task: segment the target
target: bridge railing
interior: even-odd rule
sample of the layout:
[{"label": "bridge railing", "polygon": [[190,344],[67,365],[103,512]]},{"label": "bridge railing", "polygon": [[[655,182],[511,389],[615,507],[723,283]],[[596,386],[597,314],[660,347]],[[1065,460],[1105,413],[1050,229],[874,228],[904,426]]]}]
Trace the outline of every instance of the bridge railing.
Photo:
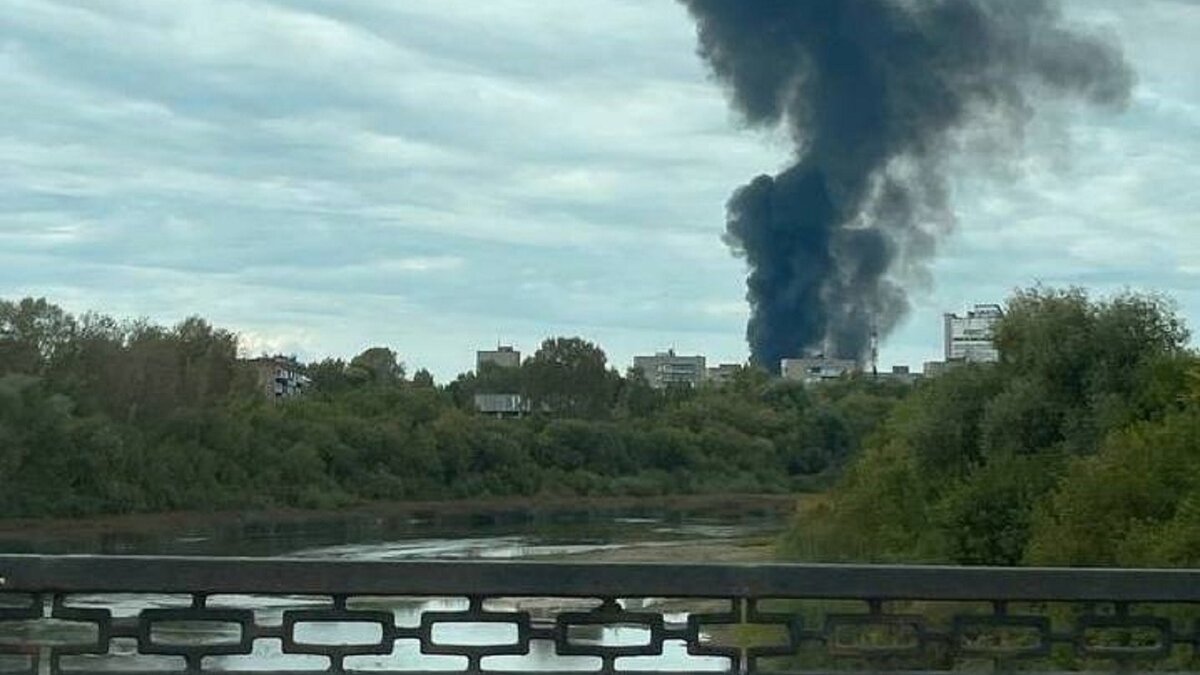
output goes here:
[{"label": "bridge railing", "polygon": [[926,672],[1038,670],[1190,670],[1200,662],[1200,571],[742,564],[600,564],[544,562],[368,562],[302,559],[52,556],[0,556],[0,673],[147,672],[646,672]]}]

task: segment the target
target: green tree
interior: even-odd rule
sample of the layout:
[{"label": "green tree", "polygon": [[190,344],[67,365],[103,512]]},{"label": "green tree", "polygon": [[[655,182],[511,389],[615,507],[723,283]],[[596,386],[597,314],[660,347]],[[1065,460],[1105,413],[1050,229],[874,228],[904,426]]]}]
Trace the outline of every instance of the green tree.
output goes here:
[{"label": "green tree", "polygon": [[806,542],[789,550],[813,555],[884,560],[933,560],[978,564],[1011,564],[1025,560],[1063,564],[1177,562],[1188,560],[1169,540],[1192,541],[1193,503],[1191,482],[1200,472],[1191,459],[1199,432],[1184,412],[1193,406],[1187,373],[1195,362],[1185,349],[1189,333],[1170,303],[1158,296],[1127,292],[1095,301],[1082,290],[1037,288],[1016,292],[996,332],[1000,364],[964,366],[925,383],[895,407],[882,427],[865,437],[866,451],[860,454],[823,507],[827,527],[798,522],[788,542]]},{"label": "green tree", "polygon": [[475,379],[475,393],[508,394],[522,392],[525,369],[501,366],[494,363],[486,362],[480,366]]},{"label": "green tree", "polygon": [[914,452],[902,442],[894,440],[867,450],[860,460],[849,467],[845,476],[829,497],[798,513],[792,527],[782,538],[781,551],[786,557],[823,561],[852,561],[875,562],[924,561],[936,559],[936,546],[931,543],[940,533],[932,527],[932,505],[929,483],[920,473]]},{"label": "green tree", "polygon": [[42,374],[58,359],[69,346],[74,336],[76,325],[75,319],[59,307],[49,303],[43,298],[26,298],[16,303],[0,300],[0,374],[11,373]]},{"label": "green tree", "polygon": [[347,363],[341,359],[335,358],[328,358],[308,364],[305,369],[307,376],[311,379],[312,387],[316,392],[332,396],[342,393],[353,384],[347,373]]},{"label": "green tree", "polygon": [[1150,565],[1200,565],[1200,549],[1189,548],[1184,544],[1197,540],[1196,505],[1200,499],[1200,458],[1196,444],[1200,436],[1200,408],[1193,407],[1155,421],[1143,422],[1111,435],[1097,455],[1075,458],[1052,497],[1036,516],[1027,560],[1037,564]]},{"label": "green tree", "polygon": [[1190,334],[1170,302],[1156,295],[1125,292],[1103,301],[1092,301],[1083,289],[1056,290],[1039,287],[1018,292],[1008,303],[1008,312],[997,328],[996,340],[1005,374],[1022,381],[1045,400],[1038,412],[1041,436],[1060,437],[1077,453],[1093,451],[1105,433],[1130,423],[1152,411],[1138,408],[1138,391],[1157,362],[1183,355]]},{"label": "green tree", "polygon": [[[519,369],[466,374],[441,389],[424,370],[405,383],[402,366],[392,350],[373,347],[349,362],[329,358],[303,367],[314,383],[308,394],[280,405],[250,385],[255,373],[238,362],[236,336],[193,316],[169,328],[146,321],[123,322],[94,313],[75,318],[44,301],[3,302],[4,331],[0,339],[5,368],[31,372],[0,372],[0,516],[76,515],[111,512],[292,506],[331,508],[361,500],[450,498],[510,494],[648,494],[786,490],[793,484],[787,470],[795,446],[822,453],[813,471],[837,468],[831,457],[851,456],[888,407],[887,394],[859,382],[809,395],[802,388],[774,385],[758,371],[744,371],[728,386],[654,390],[634,373],[623,382],[598,346],[576,338],[551,339]],[[519,420],[493,420],[474,414],[472,395],[483,386],[534,393],[543,403],[538,414]],[[1182,390],[1162,377],[1158,399]]]},{"label": "green tree", "polygon": [[1029,540],[1034,508],[1046,492],[1054,486],[1056,474],[1037,458],[1019,455],[990,458],[988,462],[954,485],[933,508],[933,528],[941,534],[936,550],[939,559],[960,564],[1015,565],[1023,561]]},{"label": "green tree", "polygon": [[190,317],[174,327],[171,337],[177,351],[178,369],[177,376],[180,382],[181,405],[189,407],[203,407],[214,403],[229,395],[234,380],[237,363],[237,337],[228,331],[215,328],[201,317]]},{"label": "green tree", "polygon": [[431,389],[436,386],[433,376],[427,369],[421,368],[416,371],[412,378],[412,383],[415,387]]},{"label": "green tree", "polygon": [[522,377],[527,395],[536,410],[545,409],[556,415],[598,418],[607,417],[614,402],[619,376],[607,369],[607,358],[603,350],[595,344],[577,337],[567,338],[560,337],[545,340],[537,351],[522,365]]},{"label": "green tree", "polygon": [[658,411],[666,404],[666,397],[651,386],[643,371],[637,368],[630,368],[620,384],[616,405],[621,415],[636,418],[646,418]]},{"label": "green tree", "polygon": [[967,366],[955,369],[923,385],[897,407],[885,424],[883,436],[900,442],[912,449],[920,472],[933,478],[944,479],[962,477],[978,464],[982,456],[981,427],[987,406],[1002,389],[1002,380],[995,370],[987,366]]},{"label": "green tree", "polygon": [[396,353],[391,349],[384,347],[373,347],[365,350],[351,360],[347,369],[347,376],[353,381],[360,383],[370,383],[380,385],[390,385],[398,383],[404,379],[405,373],[404,366],[400,362]]}]

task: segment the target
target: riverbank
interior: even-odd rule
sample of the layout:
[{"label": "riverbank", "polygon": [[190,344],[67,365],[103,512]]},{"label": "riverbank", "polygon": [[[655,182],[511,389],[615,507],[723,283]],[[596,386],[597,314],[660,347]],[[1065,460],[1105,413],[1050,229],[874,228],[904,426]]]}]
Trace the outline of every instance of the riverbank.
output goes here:
[{"label": "riverbank", "polygon": [[180,512],[89,517],[78,519],[0,519],[0,550],[39,550],[48,542],[78,542],[85,550],[89,541],[96,543],[95,550],[108,549],[102,544],[113,537],[206,537],[227,533],[286,534],[291,531],[330,524],[389,529],[419,528],[434,529],[547,524],[566,524],[616,518],[659,518],[674,523],[706,518],[731,521],[790,517],[804,495],[690,495],[640,498],[612,497],[485,498],[472,500],[370,503],[339,510],[270,509],[254,511]]},{"label": "riverbank", "polygon": [[562,555],[537,556],[531,559],[577,562],[612,563],[753,563],[770,562],[775,560],[774,538],[756,536],[739,538],[634,544],[625,547]]}]

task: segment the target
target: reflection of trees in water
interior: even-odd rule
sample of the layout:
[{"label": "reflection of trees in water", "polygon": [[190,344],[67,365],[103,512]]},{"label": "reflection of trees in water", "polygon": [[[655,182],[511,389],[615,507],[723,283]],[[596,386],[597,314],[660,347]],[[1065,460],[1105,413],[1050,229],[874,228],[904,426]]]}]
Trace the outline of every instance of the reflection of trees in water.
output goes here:
[{"label": "reflection of trees in water", "polygon": [[[213,670],[322,670],[330,665],[325,656],[284,653],[279,638],[255,639],[251,654],[205,657],[203,668]],[[179,670],[186,665],[181,657],[142,655],[134,638],[113,638],[109,654],[64,656],[62,667],[92,671]],[[461,670],[467,665],[464,657],[421,654],[419,640],[398,639],[391,654],[347,657],[344,666],[352,670]],[[330,608],[329,598],[312,596],[214,595],[205,603],[211,609],[250,609],[258,626],[281,626],[285,611]],[[348,610],[390,611],[398,628],[419,627],[423,613],[464,611],[469,606],[464,598],[359,597],[348,602]],[[598,656],[560,656],[553,641],[534,639],[527,655],[487,657],[484,668],[503,670],[592,671],[602,666]],[[8,622],[0,643],[49,645],[94,642],[97,633],[93,624],[41,619],[28,626]],[[211,645],[237,643],[242,633],[237,623],[173,621],[156,623],[151,629],[153,643],[177,645]],[[66,603],[73,608],[108,609],[118,620],[135,618],[142,610],[188,607],[191,599],[182,595],[141,594],[103,595],[73,595]],[[382,636],[379,624],[347,621],[341,622],[298,622],[293,635],[298,643],[321,645],[356,645],[378,643]],[[488,601],[486,609],[491,612],[528,612],[535,627],[552,627],[559,613],[587,611],[598,607],[598,600],[562,598],[501,598]],[[449,645],[511,644],[517,639],[514,624],[463,623],[438,623],[433,634],[436,642]],[[571,625],[569,640],[578,645],[633,646],[649,644],[651,632],[641,624]],[[722,659],[688,657],[685,644],[665,643],[662,657],[624,657],[617,662],[626,669],[721,670],[728,666]],[[638,599],[621,601],[627,611],[653,611],[654,600]],[[667,612],[669,623],[686,621],[686,613]]]}]

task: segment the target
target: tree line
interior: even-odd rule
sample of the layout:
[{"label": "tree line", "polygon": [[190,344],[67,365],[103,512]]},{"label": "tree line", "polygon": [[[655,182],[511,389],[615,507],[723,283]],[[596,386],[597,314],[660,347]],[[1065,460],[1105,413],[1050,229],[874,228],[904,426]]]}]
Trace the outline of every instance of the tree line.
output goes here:
[{"label": "tree line", "polygon": [[[331,358],[294,366],[313,382],[306,395],[277,404],[265,397],[252,369],[238,359],[238,336],[194,316],[168,328],[144,320],[124,321],[92,312],[76,316],[43,299],[0,300],[0,517],[78,516],[91,514],[285,506],[331,508],[371,500],[450,499],[513,495],[654,495],[672,493],[786,492],[820,487],[832,478],[907,394],[904,386],[861,379],[815,389],[776,380],[750,367],[722,386],[654,390],[638,372],[617,373],[599,346],[579,338],[550,338],[516,369],[487,368],[438,386],[424,369],[409,375],[396,351],[375,346],[348,360]],[[534,401],[534,414],[520,420],[495,420],[474,413],[474,393],[516,391]]]},{"label": "tree line", "polygon": [[[782,553],[795,559],[1016,564],[1200,565],[1200,366],[1184,323],[1167,298],[1129,292],[1098,300],[1079,289],[1034,288],[1015,293],[997,330],[998,364],[964,365],[912,387],[860,377],[809,388],[748,368],[720,386],[652,389],[640,373],[614,371],[600,347],[580,338],[550,338],[518,368],[483,368],[441,386],[423,369],[410,375],[394,350],[377,346],[349,360],[327,359],[295,366],[313,379],[307,395],[278,405],[267,399],[238,355],[237,336],[194,316],[170,327],[94,314],[72,315],[44,300],[0,301],[0,517],[288,506],[330,508],[371,500],[452,499],[509,495],[638,495],[829,490],[806,505],[782,541]],[[474,413],[474,394],[521,392],[536,404],[527,419],[499,421]]]},{"label": "tree line", "polygon": [[961,367],[916,389],[891,411],[833,490],[800,513],[782,545],[786,556],[801,559],[980,564],[1127,565],[1193,566],[1200,563],[1200,362],[1188,346],[1189,332],[1170,301],[1158,296],[1128,292],[1097,301],[1080,289],[1033,288],[1014,295],[997,330],[999,364]]}]

